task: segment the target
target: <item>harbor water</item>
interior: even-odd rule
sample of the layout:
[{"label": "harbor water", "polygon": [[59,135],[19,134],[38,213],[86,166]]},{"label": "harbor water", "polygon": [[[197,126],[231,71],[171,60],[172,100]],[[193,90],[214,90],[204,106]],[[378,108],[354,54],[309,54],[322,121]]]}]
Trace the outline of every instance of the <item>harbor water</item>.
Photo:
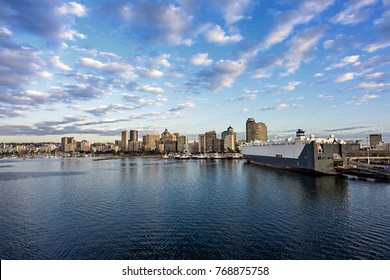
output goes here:
[{"label": "harbor water", "polygon": [[171,259],[336,259],[390,259],[390,183],[330,176],[318,177],[245,164],[243,160],[166,160],[154,158],[135,158],[95,161],[90,158],[66,158],[62,159],[0,159],[0,259]]}]

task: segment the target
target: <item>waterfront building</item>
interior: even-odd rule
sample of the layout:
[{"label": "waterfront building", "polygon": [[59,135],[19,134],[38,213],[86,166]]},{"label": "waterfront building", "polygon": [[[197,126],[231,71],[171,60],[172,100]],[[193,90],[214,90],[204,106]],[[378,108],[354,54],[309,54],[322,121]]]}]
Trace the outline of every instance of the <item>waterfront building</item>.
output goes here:
[{"label": "waterfront building", "polygon": [[376,149],[374,148],[378,148],[381,145],[383,144],[382,139],[382,135],[380,134],[371,134],[369,135],[370,147]]},{"label": "waterfront building", "polygon": [[86,140],[82,140],[80,143],[80,151],[86,152],[90,150],[90,142],[89,142]]},{"label": "waterfront building", "polygon": [[206,151],[206,139],[205,134],[199,134],[198,137],[198,149],[199,153],[205,153]]},{"label": "waterfront building", "polygon": [[150,134],[143,135],[143,145],[146,151],[147,150],[155,150],[157,147],[157,143],[160,139],[160,134],[158,133]]},{"label": "waterfront building", "polygon": [[200,153],[199,144],[200,143],[196,141],[192,141],[194,142],[188,144],[189,146],[190,152],[192,153],[196,153],[194,154]]},{"label": "waterfront building", "polygon": [[262,122],[260,122],[256,123],[254,118],[248,118],[247,122],[246,123],[246,142],[248,142],[256,140],[263,141],[267,141],[268,138],[267,133],[267,126]]},{"label": "waterfront building", "polygon": [[128,150],[131,152],[135,152],[142,151],[143,143],[142,141],[133,141],[129,140],[128,146]]},{"label": "waterfront building", "polygon": [[74,152],[76,149],[76,142],[74,138],[75,137],[62,137],[61,140],[61,150],[66,153],[69,152]]},{"label": "waterfront building", "polygon": [[177,141],[177,134],[175,135],[176,134],[171,134],[166,128],[165,130],[161,135],[161,139],[164,144],[168,141]]},{"label": "waterfront building", "polygon": [[24,145],[17,145],[15,150],[16,150],[17,153],[22,153],[26,151],[26,146]]},{"label": "waterfront building", "polygon": [[56,145],[52,144],[44,144],[40,146],[38,147],[40,148],[38,148],[41,153],[49,153],[53,151],[57,148]]},{"label": "waterfront building", "polygon": [[130,130],[130,141],[138,141],[138,131],[136,130]]},{"label": "waterfront building", "polygon": [[104,143],[94,143],[94,151],[97,152],[108,152],[108,146]]},{"label": "waterfront building", "polygon": [[235,151],[236,145],[236,134],[231,126],[229,126],[227,130],[221,133],[221,138],[223,141],[223,151],[228,151],[230,152]]},{"label": "waterfront building", "polygon": [[224,151],[230,152],[234,152],[236,147],[236,133],[232,133],[234,134],[230,134],[226,136],[225,135],[224,142]]},{"label": "waterfront building", "polygon": [[125,130],[123,131],[122,131],[121,135],[121,139],[122,147],[121,145],[122,150],[128,150],[128,145],[129,135],[129,131]]},{"label": "waterfront building", "polygon": [[216,141],[217,139],[216,132],[214,131],[210,131],[205,133],[206,148],[205,149],[206,152],[216,152],[217,145]]},{"label": "waterfront building", "polygon": [[189,144],[188,143],[188,136],[181,135],[177,137],[177,151],[180,152],[184,152],[185,148],[185,145]]},{"label": "waterfront building", "polygon": [[177,141],[171,141],[169,140],[164,143],[163,142],[164,148],[164,153],[168,154],[174,152],[172,153],[176,153],[178,151],[177,148]]}]

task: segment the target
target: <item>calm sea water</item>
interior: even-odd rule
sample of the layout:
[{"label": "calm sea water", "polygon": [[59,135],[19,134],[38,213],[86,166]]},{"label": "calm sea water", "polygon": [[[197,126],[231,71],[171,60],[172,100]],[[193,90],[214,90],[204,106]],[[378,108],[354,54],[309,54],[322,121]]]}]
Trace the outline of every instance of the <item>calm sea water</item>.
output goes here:
[{"label": "calm sea water", "polygon": [[363,180],[353,180],[341,177],[316,177],[244,164],[244,161],[168,160],[139,158],[101,161],[94,161],[90,158],[66,159],[0,160],[0,259],[390,259],[390,184]]}]

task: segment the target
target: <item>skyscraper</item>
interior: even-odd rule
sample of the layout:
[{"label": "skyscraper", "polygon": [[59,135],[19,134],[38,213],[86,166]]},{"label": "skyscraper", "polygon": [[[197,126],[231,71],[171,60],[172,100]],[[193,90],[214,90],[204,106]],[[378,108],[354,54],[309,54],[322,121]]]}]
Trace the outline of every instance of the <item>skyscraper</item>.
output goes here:
[{"label": "skyscraper", "polygon": [[256,140],[263,141],[267,141],[268,137],[267,136],[267,129],[266,125],[262,122],[260,122],[256,123],[254,118],[248,118],[247,122],[246,123],[246,142],[248,142]]},{"label": "skyscraper", "polygon": [[206,147],[205,151],[208,152],[217,151],[216,146],[217,145],[216,140],[217,139],[216,132],[214,131],[208,131],[210,132],[206,132],[205,135],[206,141],[205,139],[206,145]]},{"label": "skyscraper", "polygon": [[222,132],[221,135],[221,139],[222,137],[224,148],[223,146],[224,151],[233,151],[235,150],[236,140],[236,134],[231,126],[229,126],[227,130]]},{"label": "skyscraper", "polygon": [[199,134],[198,137],[198,146],[199,146],[198,148],[200,153],[205,153],[206,151],[206,139],[205,134]]},{"label": "skyscraper", "polygon": [[124,131],[123,130],[121,134],[122,138],[121,136],[122,144],[121,142],[122,146],[122,150],[128,150],[128,145],[129,135],[129,131],[125,130]]},{"label": "skyscraper", "polygon": [[181,135],[177,137],[177,150],[180,152],[184,152],[185,146],[186,145],[188,144],[188,136]]},{"label": "skyscraper", "polygon": [[155,150],[156,148],[156,142],[160,140],[160,135],[159,133],[155,133],[153,134],[149,134],[143,135],[143,143],[145,150]]},{"label": "skyscraper", "polygon": [[130,141],[138,141],[138,131],[136,130],[130,130]]},{"label": "skyscraper", "polygon": [[74,152],[76,148],[76,142],[74,138],[75,137],[62,137],[61,141],[62,151],[65,152]]}]

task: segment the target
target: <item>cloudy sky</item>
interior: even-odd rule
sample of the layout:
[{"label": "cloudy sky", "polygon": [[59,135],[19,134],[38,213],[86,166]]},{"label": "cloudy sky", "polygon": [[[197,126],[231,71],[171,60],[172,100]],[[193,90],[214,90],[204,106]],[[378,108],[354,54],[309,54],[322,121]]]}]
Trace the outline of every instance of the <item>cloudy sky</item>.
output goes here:
[{"label": "cloudy sky", "polygon": [[227,0],[127,1],[123,0],[70,2],[57,0],[0,0],[0,142],[19,141],[60,141],[61,136],[75,136],[77,140],[102,141],[113,141],[120,138],[120,131],[126,129],[138,129],[140,134],[161,132],[165,129],[187,135],[194,140],[197,134],[212,130],[220,133],[230,125],[242,136],[247,118],[252,117],[267,124],[271,137],[291,136],[298,127],[322,137],[331,133],[342,139],[365,139],[369,133],[382,133],[385,140],[390,141],[390,0],[354,0],[346,1],[324,0],[279,0],[271,1]]}]

